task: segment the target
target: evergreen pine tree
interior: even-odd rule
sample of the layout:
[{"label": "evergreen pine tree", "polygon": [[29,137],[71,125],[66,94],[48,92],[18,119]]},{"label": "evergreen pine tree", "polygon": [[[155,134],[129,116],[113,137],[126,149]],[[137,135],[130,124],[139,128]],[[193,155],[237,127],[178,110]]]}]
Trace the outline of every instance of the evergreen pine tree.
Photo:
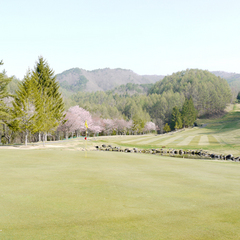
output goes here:
[{"label": "evergreen pine tree", "polygon": [[239,103],[240,101],[240,92],[238,92],[237,99]]},{"label": "evergreen pine tree", "polygon": [[54,72],[49,66],[47,62],[42,58],[44,57],[39,57],[39,59],[32,74],[32,76],[36,83],[38,91],[36,105],[36,110],[37,114],[36,118],[38,131],[43,133],[43,143],[47,138],[47,133],[56,129],[56,128],[64,117],[64,105],[61,94],[59,91],[59,85],[54,74]]},{"label": "evergreen pine tree", "polygon": [[189,125],[187,126],[192,126],[194,123],[197,117],[197,110],[195,109],[192,97],[190,97],[190,99],[188,101],[189,117]]},{"label": "evergreen pine tree", "polygon": [[166,133],[167,132],[171,131],[171,129],[169,125],[167,124],[169,123],[166,123],[163,129]]},{"label": "evergreen pine tree", "polygon": [[193,101],[191,97],[190,98],[189,100],[186,98],[182,108],[182,113],[181,111],[182,117],[182,122],[184,127],[188,127],[193,125],[194,121],[195,121],[197,116],[197,112],[195,108],[194,107]]},{"label": "evergreen pine tree", "polygon": [[175,106],[173,109],[172,113],[171,122],[170,126],[172,130],[177,129],[183,128],[182,127],[182,121],[181,114],[178,108]]},{"label": "evergreen pine tree", "polygon": [[[7,87],[11,80],[11,78],[9,78],[6,76],[4,71],[2,72],[0,72],[0,123],[3,123],[4,120],[8,118],[9,118],[10,115],[9,110],[6,105],[4,101],[4,98],[6,98],[10,95],[9,94],[7,90]],[[3,65],[3,63],[4,62],[0,61],[0,65]]]},{"label": "evergreen pine tree", "polygon": [[188,118],[188,99],[186,98],[182,107],[181,116],[182,114],[182,122],[184,127],[188,126],[189,125]]},{"label": "evergreen pine tree", "polygon": [[13,115],[15,120],[14,121],[12,125],[14,127],[18,129],[18,131],[23,132],[25,137],[25,145],[27,145],[28,137],[29,133],[33,133],[35,132],[37,128],[36,123],[36,111],[35,107],[37,104],[37,100],[40,100],[39,99],[35,97],[38,96],[38,91],[35,83],[31,76],[30,71],[28,71],[23,81],[19,85],[15,98],[13,102]]}]

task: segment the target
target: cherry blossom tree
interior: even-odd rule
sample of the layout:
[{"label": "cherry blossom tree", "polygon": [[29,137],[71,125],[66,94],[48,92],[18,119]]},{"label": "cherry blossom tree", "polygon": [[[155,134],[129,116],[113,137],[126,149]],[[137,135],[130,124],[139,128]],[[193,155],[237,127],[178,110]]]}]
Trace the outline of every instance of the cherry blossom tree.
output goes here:
[{"label": "cherry blossom tree", "polygon": [[76,122],[77,118],[76,120],[74,113],[69,109],[66,113],[65,117],[63,121],[64,123],[62,124],[58,127],[57,131],[63,131],[65,134],[65,138],[68,139],[68,137],[69,133],[73,133],[76,127]]},{"label": "cherry blossom tree", "polygon": [[115,120],[115,125],[114,123],[116,130],[117,134],[121,133],[126,134],[127,126],[127,121],[123,119],[115,119],[114,122]]},{"label": "cherry blossom tree", "polygon": [[126,128],[129,133],[132,132],[133,125],[133,121],[131,120],[127,122]]},{"label": "cherry blossom tree", "polygon": [[92,123],[90,127],[89,126],[89,130],[94,134],[94,137],[97,133],[98,134],[104,130],[103,121],[101,118],[96,117],[92,119]]},{"label": "cherry blossom tree", "polygon": [[111,133],[114,127],[114,121],[111,119],[103,119],[104,132],[108,135]]},{"label": "cherry blossom tree", "polygon": [[69,133],[72,133],[72,135],[77,131],[83,132],[86,131],[85,122],[86,120],[88,125],[88,126],[90,129],[93,125],[93,123],[91,115],[88,111],[78,106],[73,106],[75,107],[70,107],[66,113],[65,120],[64,118],[65,123],[61,125],[58,129],[60,131],[65,131],[66,135],[66,139],[67,138]]},{"label": "cherry blossom tree", "polygon": [[92,117],[90,113],[86,110],[78,106],[74,106],[69,108],[65,115],[65,118],[62,124],[58,127],[58,131],[63,131],[65,134],[67,139],[70,132],[71,134],[72,132],[72,137],[75,131],[76,133],[81,132],[83,132],[82,133],[86,131],[85,121],[87,121],[89,131],[95,135],[101,133],[99,132],[103,132],[107,135],[110,135],[115,130],[117,134],[121,133],[126,134],[128,130],[130,132],[132,129],[133,125],[133,121],[131,120],[127,122],[126,120],[122,119],[102,119],[99,117]]},{"label": "cherry blossom tree", "polygon": [[145,125],[144,130],[146,132],[156,131],[156,127],[155,123],[151,122],[147,122]]}]

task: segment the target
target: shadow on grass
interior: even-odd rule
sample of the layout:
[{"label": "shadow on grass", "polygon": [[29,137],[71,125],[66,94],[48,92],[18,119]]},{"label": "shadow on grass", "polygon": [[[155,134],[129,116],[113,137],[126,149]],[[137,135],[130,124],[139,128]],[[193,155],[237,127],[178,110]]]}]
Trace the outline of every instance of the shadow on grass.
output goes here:
[{"label": "shadow on grass", "polygon": [[235,130],[239,129],[240,127],[240,112],[230,112],[230,113],[224,116],[216,121],[213,122],[208,124],[205,128],[212,131],[210,132],[212,133],[207,133],[210,134],[224,133],[226,132],[230,130],[230,129]]}]

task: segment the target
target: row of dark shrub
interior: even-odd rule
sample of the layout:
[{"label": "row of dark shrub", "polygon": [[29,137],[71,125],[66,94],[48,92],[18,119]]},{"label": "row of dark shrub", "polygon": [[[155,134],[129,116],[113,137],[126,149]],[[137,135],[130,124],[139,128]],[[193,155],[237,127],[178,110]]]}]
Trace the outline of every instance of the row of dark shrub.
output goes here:
[{"label": "row of dark shrub", "polygon": [[231,154],[222,154],[208,153],[207,151],[201,150],[187,150],[167,149],[163,148],[159,149],[148,149],[128,148],[114,147],[110,145],[106,145],[104,144],[100,146],[96,146],[96,150],[107,151],[123,152],[130,153],[144,153],[153,154],[166,155],[174,157],[178,157],[197,158],[207,159],[224,160],[228,160],[238,162],[240,161],[240,157],[235,157]]}]

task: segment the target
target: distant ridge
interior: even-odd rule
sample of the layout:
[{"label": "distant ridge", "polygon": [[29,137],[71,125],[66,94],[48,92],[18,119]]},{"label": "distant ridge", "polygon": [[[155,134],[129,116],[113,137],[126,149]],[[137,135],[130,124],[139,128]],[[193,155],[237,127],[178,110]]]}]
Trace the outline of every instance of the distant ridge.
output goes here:
[{"label": "distant ridge", "polygon": [[164,78],[164,75],[139,75],[135,73],[131,70],[123,69],[119,68],[115,69],[106,68],[89,71],[83,69],[77,68],[73,68],[56,75],[57,76],[57,80],[62,88],[72,92],[83,91],[93,92],[98,91],[105,91],[110,90],[118,86],[129,83],[140,84],[145,84],[154,83]]},{"label": "distant ridge", "polygon": [[211,73],[212,73],[217,76],[218,76],[227,80],[228,79],[233,79],[240,78],[240,74],[236,73],[232,73],[223,71],[211,71]]},{"label": "distant ridge", "polygon": [[236,93],[240,91],[240,74],[236,73],[232,73],[221,71],[214,71],[210,72],[213,73],[213,74],[222,78],[226,79],[228,83],[232,90],[233,91]]},{"label": "distant ridge", "polygon": [[[84,69],[78,68],[73,68],[56,75],[59,83],[62,89],[70,94],[80,91],[94,92],[99,91],[104,91],[111,90],[121,85],[126,85],[127,83],[142,84],[153,84],[165,77],[164,75],[140,75],[135,73],[131,70],[118,68],[114,69],[106,68],[102,69],[98,69],[90,71]],[[235,91],[240,91],[240,74],[236,73],[231,73],[223,71],[210,71],[215,75],[220,77],[226,79],[230,86],[230,87],[235,88]]]}]

